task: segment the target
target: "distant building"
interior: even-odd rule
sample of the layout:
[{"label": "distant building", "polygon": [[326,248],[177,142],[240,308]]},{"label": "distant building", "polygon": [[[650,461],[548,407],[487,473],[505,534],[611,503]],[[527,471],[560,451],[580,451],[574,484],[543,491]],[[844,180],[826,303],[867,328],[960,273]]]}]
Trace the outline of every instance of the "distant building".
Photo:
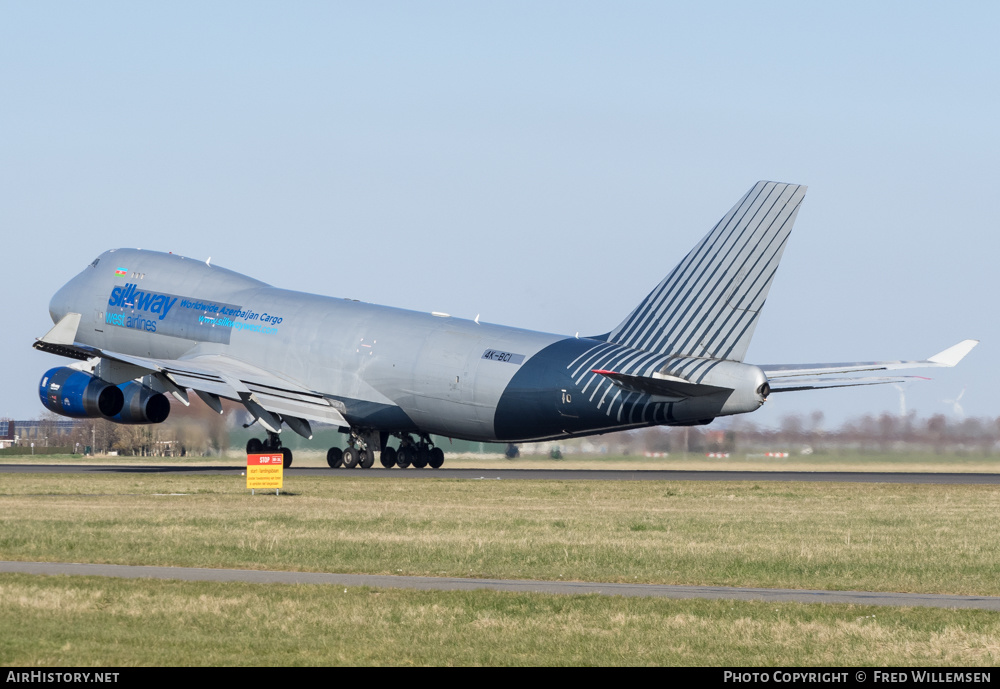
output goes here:
[{"label": "distant building", "polygon": [[6,434],[0,437],[0,447],[9,447],[13,444],[25,446],[32,442],[39,446],[61,446],[70,437],[78,422],[71,419],[51,420],[12,420],[7,423]]},{"label": "distant building", "polygon": [[7,448],[14,444],[16,437],[16,426],[15,421],[9,420],[0,427],[4,434],[0,436],[0,449]]}]

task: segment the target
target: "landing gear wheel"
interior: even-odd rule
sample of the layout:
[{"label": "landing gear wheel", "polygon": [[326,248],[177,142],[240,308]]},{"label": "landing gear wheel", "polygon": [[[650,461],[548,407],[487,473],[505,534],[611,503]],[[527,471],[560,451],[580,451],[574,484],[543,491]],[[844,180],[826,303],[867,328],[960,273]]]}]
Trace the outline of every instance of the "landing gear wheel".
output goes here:
[{"label": "landing gear wheel", "polygon": [[358,450],[348,447],[343,452],[342,459],[343,457],[343,467],[347,469],[353,469],[358,465],[359,459],[359,455]]},{"label": "landing gear wheel", "polygon": [[444,462],[444,452],[439,448],[435,447],[430,450],[428,464],[431,468],[436,469],[440,468]]},{"label": "landing gear wheel", "polygon": [[280,448],[280,452],[283,458],[283,468],[289,468],[292,464],[293,458],[292,451],[288,448]]},{"label": "landing gear wheel", "polygon": [[361,450],[359,453],[359,466],[363,469],[368,469],[372,467],[374,463],[374,452],[370,450]]},{"label": "landing gear wheel", "polygon": [[328,465],[332,468],[336,468],[340,467],[343,461],[343,452],[340,448],[332,447],[327,451],[327,459]]},{"label": "landing gear wheel", "polygon": [[412,463],[414,456],[414,450],[410,447],[403,447],[398,450],[396,458],[396,465],[402,469],[408,468]]},{"label": "landing gear wheel", "polygon": [[380,462],[383,467],[387,469],[395,466],[397,459],[397,452],[394,448],[386,447],[380,452]]},{"label": "landing gear wheel", "polygon": [[429,459],[429,450],[425,447],[421,447],[416,450],[416,455],[412,462],[414,467],[422,469],[427,466]]},{"label": "landing gear wheel", "polygon": [[247,454],[260,454],[263,448],[263,443],[260,439],[256,438],[252,438],[247,442],[246,449]]}]

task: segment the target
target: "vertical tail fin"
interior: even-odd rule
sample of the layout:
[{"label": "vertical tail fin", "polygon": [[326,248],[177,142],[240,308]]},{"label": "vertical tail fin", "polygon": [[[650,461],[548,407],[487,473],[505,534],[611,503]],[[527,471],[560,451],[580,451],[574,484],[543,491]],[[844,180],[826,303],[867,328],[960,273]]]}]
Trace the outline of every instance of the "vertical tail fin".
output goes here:
[{"label": "vertical tail fin", "polygon": [[762,181],[757,183],[609,336],[608,341],[649,352],[740,361],[744,358],[784,248],[807,188],[799,185]]}]

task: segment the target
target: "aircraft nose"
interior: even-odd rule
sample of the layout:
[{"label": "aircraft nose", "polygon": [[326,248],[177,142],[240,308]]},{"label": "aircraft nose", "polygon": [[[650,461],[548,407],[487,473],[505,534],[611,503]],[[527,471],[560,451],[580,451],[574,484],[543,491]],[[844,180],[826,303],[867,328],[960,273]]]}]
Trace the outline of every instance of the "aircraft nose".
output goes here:
[{"label": "aircraft nose", "polygon": [[55,323],[59,322],[66,314],[72,311],[79,312],[73,308],[80,290],[74,285],[78,278],[74,278],[59,289],[52,297],[49,304],[49,311],[51,319]]}]

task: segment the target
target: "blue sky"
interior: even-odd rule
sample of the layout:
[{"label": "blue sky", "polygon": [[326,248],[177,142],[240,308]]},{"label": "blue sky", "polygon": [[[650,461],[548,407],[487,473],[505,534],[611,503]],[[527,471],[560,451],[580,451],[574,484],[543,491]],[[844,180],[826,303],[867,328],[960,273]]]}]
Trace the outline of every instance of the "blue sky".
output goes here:
[{"label": "blue sky", "polygon": [[[747,358],[758,363],[924,358],[966,337],[983,341],[957,369],[931,372],[934,381],[907,386],[907,404],[923,415],[946,411],[963,387],[966,414],[998,417],[996,286],[1000,54],[994,46],[1000,6],[988,2],[692,3],[641,2],[71,3],[0,1],[0,204],[4,262],[0,286],[7,314],[0,336],[4,367],[0,416],[37,417],[37,380],[58,358],[32,351],[29,344],[49,328],[47,301],[59,286],[108,247],[141,247],[203,258],[283,287],[566,334],[605,332],[618,323],[759,178],[799,183],[810,187]],[[822,410],[831,425],[855,414],[898,410],[898,391],[880,387],[776,396],[753,419],[775,424],[782,414]]]}]

